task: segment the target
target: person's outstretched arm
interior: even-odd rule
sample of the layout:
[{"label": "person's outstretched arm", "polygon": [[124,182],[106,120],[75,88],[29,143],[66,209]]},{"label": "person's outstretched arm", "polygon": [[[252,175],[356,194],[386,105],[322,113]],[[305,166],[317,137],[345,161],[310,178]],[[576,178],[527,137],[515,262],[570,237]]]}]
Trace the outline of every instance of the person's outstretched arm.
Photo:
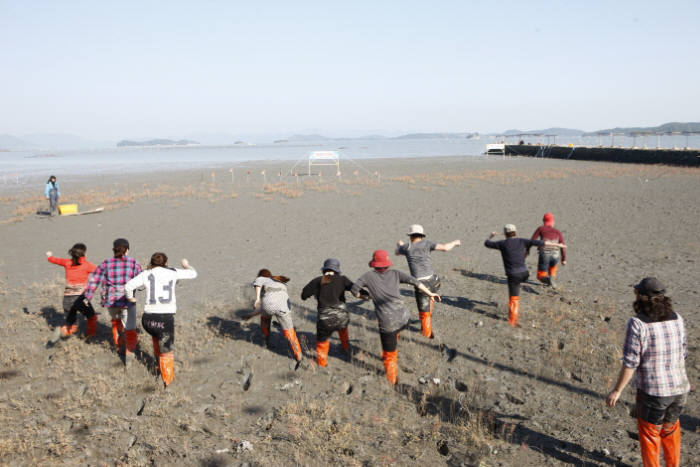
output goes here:
[{"label": "person's outstretched arm", "polygon": [[448,243],[443,243],[445,244],[438,243],[435,247],[436,250],[443,251],[449,251],[453,249],[455,247],[457,247],[461,245],[461,241],[458,239],[452,241]]},{"label": "person's outstretched arm", "polygon": [[177,279],[193,279],[197,277],[197,273],[195,269],[191,267],[187,259],[182,259],[181,262],[183,269],[176,269],[176,275]]}]

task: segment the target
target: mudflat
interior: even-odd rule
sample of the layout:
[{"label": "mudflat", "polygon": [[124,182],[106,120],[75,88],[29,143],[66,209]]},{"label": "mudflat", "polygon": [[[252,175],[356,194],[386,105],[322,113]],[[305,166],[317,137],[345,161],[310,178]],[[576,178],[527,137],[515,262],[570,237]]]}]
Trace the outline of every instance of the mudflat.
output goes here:
[{"label": "mudflat", "polygon": [[[700,265],[700,169],[523,158],[449,157],[445,158],[371,160],[342,167],[342,174],[290,174],[283,163],[252,163],[231,172],[226,168],[74,179],[61,185],[62,202],[78,202],[82,211],[104,206],[106,211],[92,215],[48,218],[34,213],[45,208],[41,185],[33,193],[17,191],[0,196],[0,229],[4,246],[0,259],[0,458],[5,464],[278,465],[639,465],[635,420],[629,416],[635,389],[627,387],[618,406],[609,410],[602,401],[617,377],[626,322],[632,314],[633,284],[645,276],[655,275],[666,284],[676,310],[686,319],[688,338],[687,372],[694,389],[700,382],[697,338]],[[177,284],[175,382],[164,390],[153,360],[150,337],[140,329],[138,361],[127,370],[110,342],[109,315],[93,300],[99,315],[98,337],[87,341],[82,335],[48,344],[54,328],[62,324],[63,270],[45,261],[45,250],[61,257],[76,241],[88,244],[87,259],[96,264],[110,255],[113,238],[128,237],[132,255],[145,265],[153,252],[165,251],[173,267],[186,257],[200,277]],[[327,369],[314,364],[316,302],[299,300],[302,287],[319,274],[324,258],[335,257],[351,281],[366,271],[373,249],[392,250],[415,222],[424,225],[428,238],[442,243],[460,238],[462,247],[432,254],[443,298],[433,313],[434,340],[421,336],[412,288],[404,288],[405,302],[415,317],[399,343],[399,384],[392,388],[384,378],[379,337],[372,305],[349,296],[351,353],[345,355],[334,335]],[[512,222],[522,237],[530,237],[549,210],[568,245],[568,265],[559,268],[557,291],[535,281],[536,251],[529,256],[530,280],[522,289],[519,329],[507,325],[508,294],[500,254],[483,246],[488,234]],[[272,347],[265,349],[257,319],[243,319],[251,310],[255,274],[261,267],[288,276],[293,319],[308,362],[297,371],[281,330],[273,326]],[[682,416],[684,465],[700,465],[700,411],[695,390]],[[404,257],[392,256],[394,267],[408,272]]]}]

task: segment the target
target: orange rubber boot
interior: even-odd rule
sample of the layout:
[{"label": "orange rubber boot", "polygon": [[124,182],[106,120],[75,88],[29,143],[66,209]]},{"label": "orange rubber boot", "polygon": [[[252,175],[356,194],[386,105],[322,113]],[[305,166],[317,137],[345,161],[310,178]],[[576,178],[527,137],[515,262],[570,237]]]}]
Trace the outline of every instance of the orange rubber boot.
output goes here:
[{"label": "orange rubber boot", "polygon": [[387,380],[393,385],[397,385],[398,375],[398,366],[397,362],[398,358],[398,350],[393,351],[383,351],[382,356],[385,369],[386,375]]},{"label": "orange rubber boot", "polygon": [[538,270],[537,273],[537,280],[539,280],[541,282],[546,283],[547,281],[548,275],[547,271],[542,271]]},{"label": "orange rubber boot", "polygon": [[638,432],[643,464],[644,467],[660,467],[659,454],[659,450],[661,441],[660,434],[660,425],[655,425],[638,418]]},{"label": "orange rubber boot", "polygon": [[431,323],[431,312],[419,312],[419,317],[421,325],[421,334],[427,338],[433,338],[432,328]]},{"label": "orange rubber boot", "polygon": [[676,467],[680,466],[681,450],[681,432],[680,421],[678,420],[674,423],[665,423],[662,427],[660,433],[661,443],[663,450],[666,467]]},{"label": "orange rubber boot", "polygon": [[265,338],[269,338],[270,334],[270,331],[271,317],[261,316],[260,319],[261,327],[261,331],[263,335]]},{"label": "orange rubber boot", "polygon": [[86,320],[86,330],[85,337],[94,337],[96,334],[98,321],[97,320],[97,315],[94,315]]},{"label": "orange rubber boot", "polygon": [[65,325],[64,325],[60,327],[60,333],[61,337],[69,337],[72,333],[71,326]]},{"label": "orange rubber boot", "polygon": [[295,330],[293,329],[283,330],[286,339],[288,340],[290,347],[293,353],[296,360],[299,361],[302,359],[302,352],[301,347],[297,338]]},{"label": "orange rubber boot", "polygon": [[153,350],[153,354],[155,358],[157,358],[161,355],[160,350],[159,342],[157,338],[155,336],[151,336],[152,338]]},{"label": "orange rubber boot", "polygon": [[519,310],[519,296],[511,296],[509,300],[509,317],[508,321],[513,327],[517,327],[518,322]]},{"label": "orange rubber boot", "polygon": [[339,338],[343,349],[346,353],[350,351],[349,344],[349,336],[348,329],[347,327],[338,331]]},{"label": "orange rubber boot", "polygon": [[[558,266],[556,265],[549,267],[549,276],[552,280],[553,279],[556,277]],[[539,275],[539,272],[538,273]]]},{"label": "orange rubber boot", "polygon": [[316,343],[317,361],[318,365],[322,367],[326,367],[328,362],[328,355],[330,344],[328,340]]},{"label": "orange rubber boot", "polygon": [[172,352],[164,353],[159,355],[159,367],[162,379],[166,387],[171,384],[174,379],[174,356]]},{"label": "orange rubber boot", "polygon": [[138,335],[136,329],[132,330],[125,330],[126,342],[126,353],[134,353],[138,343]]},{"label": "orange rubber boot", "polygon": [[123,326],[121,320],[117,319],[118,320],[111,320],[112,326],[112,331],[113,343],[117,349],[121,348],[122,342],[121,334],[123,330]]}]

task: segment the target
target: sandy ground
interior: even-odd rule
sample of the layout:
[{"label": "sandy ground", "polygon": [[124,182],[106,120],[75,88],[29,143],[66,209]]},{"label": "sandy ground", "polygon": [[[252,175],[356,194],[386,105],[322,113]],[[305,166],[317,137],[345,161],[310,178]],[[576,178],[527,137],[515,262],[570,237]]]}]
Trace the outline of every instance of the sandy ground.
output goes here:
[{"label": "sandy ground", "polygon": [[[689,339],[688,375],[694,388],[698,386],[698,278],[700,274],[700,169],[512,158],[467,158],[373,160],[344,168],[343,178],[278,176],[281,164],[255,164],[237,169],[233,183],[228,169],[110,177],[105,180],[78,179],[62,184],[63,202],[78,201],[82,209],[106,206],[104,214],[51,218],[33,214],[46,203],[34,193],[12,193],[0,198],[0,228],[4,245],[0,260],[0,463],[14,465],[174,465],[324,465],[639,465],[635,420],[628,416],[634,390],[628,387],[616,409],[604,408],[603,399],[617,375],[625,323],[631,314],[632,284],[650,274],[666,282],[676,308],[686,319]],[[462,240],[461,248],[432,255],[442,283],[444,303],[437,305],[433,320],[438,339],[431,341],[421,337],[411,288],[403,290],[415,320],[399,344],[400,385],[392,389],[384,379],[377,328],[371,304],[350,299],[352,357],[344,354],[334,336],[327,370],[312,364],[296,371],[280,329],[273,329],[273,349],[263,348],[257,321],[241,320],[251,307],[252,280],[261,266],[290,277],[294,322],[310,363],[315,347],[315,302],[298,299],[303,284],[317,275],[324,258],[340,258],[344,273],[353,279],[365,272],[373,249],[392,249],[412,223],[423,223],[429,238],[439,241]],[[174,265],[186,256],[200,277],[177,285],[176,382],[165,391],[154,368],[149,337],[141,331],[138,363],[127,370],[109,343],[108,315],[98,305],[100,326],[97,339],[72,338],[47,346],[53,327],[62,324],[62,269],[46,262],[44,251],[62,254],[76,241],[88,244],[88,258],[96,263],[109,255],[113,238],[128,237],[134,256],[144,264],[154,251],[166,251]],[[569,264],[561,269],[557,292],[535,282],[536,255],[530,255],[531,279],[521,295],[521,328],[507,325],[507,290],[499,253],[483,247],[484,238],[507,223],[517,224],[520,236],[532,235],[545,211],[553,212],[569,246]],[[700,465],[700,413],[696,391],[691,393],[682,420],[684,465]],[[407,271],[404,259],[397,256],[394,267]]]}]

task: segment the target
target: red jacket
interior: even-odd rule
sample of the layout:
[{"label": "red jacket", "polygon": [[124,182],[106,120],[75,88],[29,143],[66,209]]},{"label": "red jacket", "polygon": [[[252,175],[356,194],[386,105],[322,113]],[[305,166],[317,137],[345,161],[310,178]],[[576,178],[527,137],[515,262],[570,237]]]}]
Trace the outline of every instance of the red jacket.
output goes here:
[{"label": "red jacket", "polygon": [[[549,241],[564,244],[564,239],[562,234],[559,230],[555,228],[550,226],[542,225],[535,231],[531,238],[533,240],[540,239],[544,241]],[[566,249],[561,247],[561,260],[566,262]]]}]

